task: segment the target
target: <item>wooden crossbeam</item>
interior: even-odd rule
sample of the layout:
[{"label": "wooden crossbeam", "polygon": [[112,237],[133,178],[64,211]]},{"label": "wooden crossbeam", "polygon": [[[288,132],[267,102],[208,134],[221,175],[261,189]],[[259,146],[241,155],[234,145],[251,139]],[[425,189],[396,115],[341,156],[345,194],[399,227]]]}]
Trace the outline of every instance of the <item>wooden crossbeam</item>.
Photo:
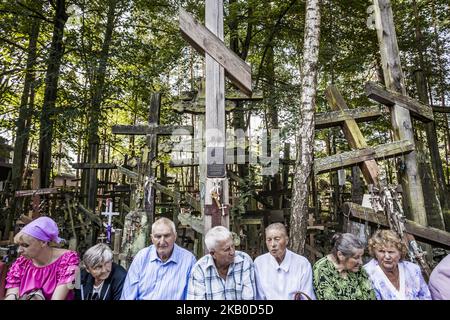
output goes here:
[{"label": "wooden crossbeam", "polygon": [[43,189],[29,190],[19,190],[15,192],[15,197],[21,197],[34,196],[48,194],[53,194],[58,193],[58,188],[41,188]]},{"label": "wooden crossbeam", "polygon": [[88,163],[71,163],[71,166],[75,169],[93,169],[100,170],[105,169],[103,170],[110,169],[115,169],[118,167],[114,164],[104,163],[92,163],[94,164]]},{"label": "wooden crossbeam", "polygon": [[[242,95],[238,90],[237,92],[227,93],[225,97],[225,100],[236,101],[260,101],[264,98],[261,92],[255,92],[250,96]],[[196,91],[189,91],[180,96],[179,95],[179,100],[187,102],[192,101],[195,99],[200,105],[204,105],[204,91],[202,95]]]},{"label": "wooden crossbeam", "polygon": [[185,192],[184,195],[185,201],[197,211],[201,212],[201,208],[200,201],[196,199],[190,194],[187,192]]},{"label": "wooden crossbeam", "polygon": [[[191,158],[187,158],[179,159],[176,161],[170,161],[169,165],[171,166],[169,167],[188,167],[197,166],[199,165],[199,161],[198,157],[193,157]],[[278,162],[282,164],[293,165],[295,164],[295,160],[289,159],[280,158]],[[238,162],[235,158],[229,160],[227,156],[226,159],[225,163],[228,164],[244,164],[244,161],[240,162]],[[254,156],[255,159],[252,159],[253,163],[257,163],[261,161],[261,157],[257,156]],[[247,153],[245,156],[245,164],[251,163],[250,162],[250,157]],[[187,150],[182,152],[190,153],[194,153],[194,151],[191,151]],[[227,152],[232,150],[234,149],[227,149],[226,148]]]},{"label": "wooden crossbeam", "polygon": [[[406,219],[405,223],[406,231],[415,236],[417,240],[449,249],[450,249],[450,233],[439,229],[423,226],[411,220]],[[370,208],[366,208],[354,203],[348,202],[343,203],[343,209],[345,214],[349,214],[352,219],[357,221],[362,220],[367,221],[374,225],[380,225],[385,227],[389,226],[387,218],[383,212],[377,212]]]},{"label": "wooden crossbeam", "polygon": [[[358,126],[358,125],[354,119],[345,119],[342,125],[342,129],[349,144],[352,149],[361,149],[367,147],[367,143]],[[332,109],[346,114],[349,109],[345,101],[335,86],[330,85],[325,91],[326,97]],[[379,167],[374,159],[370,159],[359,163],[359,166],[367,183],[378,185]]]},{"label": "wooden crossbeam", "polygon": [[433,112],[442,113],[450,113],[450,106],[443,106],[445,107],[441,106],[433,105],[432,108]]},{"label": "wooden crossbeam", "polygon": [[317,174],[324,173],[352,166],[371,159],[385,159],[409,153],[413,151],[414,147],[412,143],[406,140],[405,140],[379,145],[371,148],[367,148],[345,152],[322,158],[316,159],[314,165],[315,173]]},{"label": "wooden crossbeam", "polygon": [[205,234],[204,222],[202,218],[200,217],[196,217],[191,215],[185,214],[178,214],[178,219],[182,225],[188,225],[197,232],[201,234]]},{"label": "wooden crossbeam", "polygon": [[192,126],[163,125],[153,124],[155,125],[114,125],[112,128],[112,134],[137,135],[146,135],[155,134],[164,136],[165,135],[185,135],[187,134],[192,135],[194,130]]},{"label": "wooden crossbeam", "polygon": [[153,182],[152,185],[155,189],[173,198],[175,203],[179,201],[181,197],[180,193],[177,192],[165,186],[164,186],[157,182]]},{"label": "wooden crossbeam", "polygon": [[388,90],[381,86],[373,82],[368,82],[365,86],[365,91],[368,97],[380,103],[390,107],[397,105],[409,110],[412,116],[424,122],[434,121],[434,117],[432,108],[417,101],[411,98],[396,92]]},{"label": "wooden crossbeam", "polygon": [[137,179],[139,178],[139,174],[133,171],[128,169],[121,166],[117,166],[118,171],[123,174],[127,176],[132,179]]},{"label": "wooden crossbeam", "polygon": [[[172,106],[173,110],[179,113],[200,114],[205,114],[206,110],[205,104],[205,100],[203,99],[196,101],[180,101]],[[236,103],[227,99],[225,102],[225,113],[240,111],[239,112],[249,111],[249,108],[236,107]]]},{"label": "wooden crossbeam", "polygon": [[179,9],[179,25],[182,36],[188,42],[199,52],[203,54],[207,53],[224,68],[228,77],[244,94],[251,96],[252,92],[251,81],[251,67],[235,53],[231,50],[213,33],[205,27],[197,22],[191,15],[182,8]]},{"label": "wooden crossbeam", "polygon": [[375,120],[379,118],[382,114],[382,109],[378,106],[371,106],[365,107],[345,110],[345,112],[339,111],[335,111],[320,113],[315,114],[315,129],[323,129],[338,126],[340,126],[347,120],[353,119],[357,122],[366,122]]}]

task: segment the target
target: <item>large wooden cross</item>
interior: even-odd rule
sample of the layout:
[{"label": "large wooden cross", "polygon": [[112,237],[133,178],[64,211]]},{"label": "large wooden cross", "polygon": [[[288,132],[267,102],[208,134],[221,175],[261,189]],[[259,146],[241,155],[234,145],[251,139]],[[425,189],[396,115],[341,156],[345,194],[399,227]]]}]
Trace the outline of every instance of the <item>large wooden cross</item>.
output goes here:
[{"label": "large wooden cross", "polygon": [[206,67],[206,77],[205,114],[206,164],[201,165],[200,174],[200,188],[202,200],[204,219],[204,234],[212,227],[219,225],[229,227],[228,206],[228,183],[226,171],[226,138],[225,115],[225,74],[246,95],[251,96],[252,91],[251,84],[251,69],[247,64],[223,43],[223,0],[206,0],[205,7],[205,26],[198,23],[191,15],[181,8],[179,14],[179,22],[182,35],[196,50],[205,55]]}]

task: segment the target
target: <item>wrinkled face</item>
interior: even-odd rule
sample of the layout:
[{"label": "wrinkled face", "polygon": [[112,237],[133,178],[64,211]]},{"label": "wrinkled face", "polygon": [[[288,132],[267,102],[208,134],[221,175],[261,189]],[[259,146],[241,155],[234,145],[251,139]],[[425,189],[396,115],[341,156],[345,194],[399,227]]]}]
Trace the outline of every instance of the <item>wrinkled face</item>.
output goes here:
[{"label": "wrinkled face", "polygon": [[286,250],[288,239],[287,235],[281,230],[275,229],[273,229],[266,232],[266,242],[267,248],[270,253],[277,261],[281,261],[284,257]]},{"label": "wrinkled face", "polygon": [[109,276],[111,272],[112,266],[112,261],[106,261],[108,262],[103,262],[93,267],[88,267],[87,270],[94,278],[95,280],[100,282],[101,281],[106,280]]},{"label": "wrinkled face", "polygon": [[235,251],[234,243],[230,236],[230,238],[229,239],[217,242],[216,248],[211,253],[211,254],[215,261],[216,265],[216,266],[221,267],[230,265],[234,261]]},{"label": "wrinkled face", "polygon": [[356,249],[355,248],[354,253],[351,257],[347,257],[343,259],[344,270],[351,272],[358,272],[359,270],[362,265],[362,257],[364,253],[364,249]]},{"label": "wrinkled face", "polygon": [[19,243],[18,244],[18,253],[26,258],[31,259],[36,258],[46,244],[46,243],[35,238],[34,237],[23,234]]},{"label": "wrinkled face", "polygon": [[401,253],[394,245],[390,244],[378,247],[374,250],[376,258],[377,259],[380,266],[385,270],[390,271],[396,268],[399,261],[400,261],[401,257]]},{"label": "wrinkled face", "polygon": [[152,238],[152,242],[155,246],[158,255],[161,260],[166,261],[170,257],[173,250],[174,244],[176,240],[176,236],[168,225],[164,224],[161,224],[153,226],[155,227],[151,236]]}]

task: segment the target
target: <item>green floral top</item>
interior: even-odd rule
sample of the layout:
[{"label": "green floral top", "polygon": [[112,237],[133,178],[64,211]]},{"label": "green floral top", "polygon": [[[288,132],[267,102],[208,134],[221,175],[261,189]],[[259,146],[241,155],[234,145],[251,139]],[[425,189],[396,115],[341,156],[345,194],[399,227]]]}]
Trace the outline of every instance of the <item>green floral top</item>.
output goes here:
[{"label": "green floral top", "polygon": [[314,264],[313,271],[313,280],[315,295],[318,300],[375,300],[376,298],[367,274],[362,267],[358,272],[348,272],[346,278],[341,277],[338,272],[333,263],[326,258],[328,257],[323,257]]}]

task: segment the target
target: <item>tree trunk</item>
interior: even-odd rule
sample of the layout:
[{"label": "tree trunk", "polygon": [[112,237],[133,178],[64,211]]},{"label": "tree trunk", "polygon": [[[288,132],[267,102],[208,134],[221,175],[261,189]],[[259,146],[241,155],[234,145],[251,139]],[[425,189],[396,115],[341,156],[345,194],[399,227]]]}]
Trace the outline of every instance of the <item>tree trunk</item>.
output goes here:
[{"label": "tree trunk", "polygon": [[[96,73],[92,98],[88,116],[89,120],[88,141],[89,141],[88,156],[88,163],[98,163],[99,145],[100,140],[98,135],[99,123],[99,119],[101,115],[101,106],[103,98],[104,85],[106,73],[107,64],[112,36],[115,24],[115,12],[118,0],[110,0],[107,17],[107,23],[103,42]],[[95,210],[97,186],[97,174],[96,170],[89,170],[89,177],[88,208],[94,212]]]},{"label": "tree trunk", "polygon": [[49,188],[50,182],[52,147],[53,125],[56,114],[55,111],[55,103],[57,95],[57,89],[60,70],[60,66],[64,50],[63,45],[63,41],[64,27],[68,17],[66,13],[66,0],[56,0],[53,35],[50,50],[47,69],[46,73],[44,98],[40,121],[40,131],[39,156],[38,165],[40,169],[40,188]]},{"label": "tree trunk", "polygon": [[300,254],[304,253],[304,249],[307,227],[309,190],[308,190],[313,172],[315,127],[315,121],[314,117],[315,109],[315,100],[317,88],[317,79],[320,31],[320,0],[307,0],[306,5],[305,32],[303,54],[303,64],[301,68],[301,95],[300,116],[297,134],[297,151],[296,164],[294,173],[293,190],[291,206],[290,235],[292,250]]},{"label": "tree trunk", "polygon": [[[27,53],[27,62],[24,83],[19,110],[19,115],[16,121],[16,139],[14,149],[13,163],[11,177],[12,200],[9,214],[7,219],[5,235],[8,235],[12,227],[13,222],[19,214],[21,205],[20,198],[15,198],[15,191],[20,190],[23,182],[23,173],[25,165],[25,160],[28,147],[29,137],[34,104],[32,97],[34,93],[35,70],[37,51],[37,42],[39,34],[40,24],[40,19],[34,18],[32,21],[29,33],[29,43]],[[37,7],[42,6],[42,2],[38,0]],[[36,9],[41,11],[41,7]]]},{"label": "tree trunk", "polygon": [[[443,67],[444,63],[442,56],[441,45],[439,37],[439,32],[436,19],[435,10],[435,3],[436,2],[432,1],[432,20],[434,32],[434,43],[436,52],[436,56],[438,64],[439,89],[437,91],[440,98],[441,105],[444,107],[446,105],[445,98],[445,76]],[[445,227],[446,231],[450,232],[450,200],[448,200],[448,188],[445,182],[444,174],[442,169],[442,179],[440,176],[440,172],[438,173],[436,178],[438,179],[437,183],[440,185],[439,190],[439,195],[443,211],[443,215]],[[446,153],[446,157],[447,171],[448,173],[448,149],[450,149],[450,136],[448,120],[448,113],[443,115],[444,119],[444,123],[445,133],[447,137]],[[449,174],[447,177],[448,181],[450,180]],[[439,162],[441,167],[442,168],[442,162]],[[433,166],[437,165],[433,161]],[[437,138],[436,140],[436,149],[437,147]],[[442,196],[444,198],[441,200]]]},{"label": "tree trunk", "polygon": [[[431,159],[431,163],[433,170],[436,183],[433,182],[433,179],[424,179],[424,193],[431,192],[431,196],[425,196],[425,204],[427,209],[427,218],[430,226],[443,229],[444,227],[444,222],[442,217],[443,213],[447,213],[449,207],[447,199],[444,174],[438,147],[438,141],[436,132],[435,121],[424,124]],[[419,24],[419,15],[416,1],[413,0],[413,4],[415,23],[415,37],[417,52],[417,64],[419,69],[415,71],[415,79],[419,100],[426,105],[430,105],[427,92],[426,78],[424,72],[426,70],[424,58],[423,36]],[[421,177],[432,177],[430,165],[425,158],[421,158],[419,168],[422,172]],[[436,202],[436,190],[437,188],[440,204]],[[422,152],[425,157],[426,152]],[[429,208],[433,208],[431,211]]]}]

